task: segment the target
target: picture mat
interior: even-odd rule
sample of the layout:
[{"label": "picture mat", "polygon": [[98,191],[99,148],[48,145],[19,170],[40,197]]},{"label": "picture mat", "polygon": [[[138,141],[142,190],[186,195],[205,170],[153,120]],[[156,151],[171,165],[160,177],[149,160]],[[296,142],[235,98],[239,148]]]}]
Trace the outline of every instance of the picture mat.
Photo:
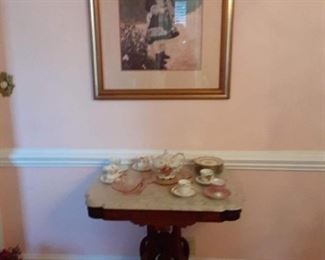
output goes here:
[{"label": "picture mat", "polygon": [[103,71],[104,89],[118,89],[122,90],[131,89],[165,89],[208,88],[219,88],[220,45],[221,41],[221,28],[222,0],[203,0],[203,6],[202,14],[203,18],[202,25],[202,57],[201,70],[193,71],[170,71],[166,70],[150,71],[125,71],[121,70],[120,49],[119,4],[119,0],[100,0],[100,17],[101,25],[102,55]]}]

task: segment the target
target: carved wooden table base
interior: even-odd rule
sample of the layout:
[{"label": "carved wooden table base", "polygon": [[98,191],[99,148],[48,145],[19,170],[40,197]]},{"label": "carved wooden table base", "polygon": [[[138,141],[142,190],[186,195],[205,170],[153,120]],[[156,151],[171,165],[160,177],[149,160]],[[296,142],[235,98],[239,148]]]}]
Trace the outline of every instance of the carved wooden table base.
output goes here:
[{"label": "carved wooden table base", "polygon": [[142,241],[140,247],[140,252],[141,260],[151,260],[155,259],[160,260],[188,260],[190,251],[188,243],[181,235],[181,229],[175,226],[163,229],[157,229],[152,226],[147,226],[147,235]]},{"label": "carved wooden table base", "polygon": [[189,246],[187,242],[181,235],[181,228],[195,224],[197,222],[213,222],[234,221],[240,218],[241,210],[218,212],[196,212],[186,211],[188,212],[176,211],[138,210],[119,210],[99,208],[94,208],[88,207],[88,212],[89,216],[96,219],[113,220],[126,220],[141,226],[147,226],[147,234],[140,244],[140,252],[141,260],[189,260]]}]

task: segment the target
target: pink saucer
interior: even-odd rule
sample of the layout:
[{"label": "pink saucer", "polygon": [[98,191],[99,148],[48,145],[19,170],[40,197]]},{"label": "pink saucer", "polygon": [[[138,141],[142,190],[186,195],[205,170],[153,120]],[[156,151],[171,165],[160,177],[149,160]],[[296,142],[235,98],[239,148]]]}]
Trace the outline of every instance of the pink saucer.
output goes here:
[{"label": "pink saucer", "polygon": [[210,186],[203,189],[203,194],[208,197],[213,199],[222,200],[228,198],[231,194],[231,192],[227,189],[223,187],[211,186]]}]

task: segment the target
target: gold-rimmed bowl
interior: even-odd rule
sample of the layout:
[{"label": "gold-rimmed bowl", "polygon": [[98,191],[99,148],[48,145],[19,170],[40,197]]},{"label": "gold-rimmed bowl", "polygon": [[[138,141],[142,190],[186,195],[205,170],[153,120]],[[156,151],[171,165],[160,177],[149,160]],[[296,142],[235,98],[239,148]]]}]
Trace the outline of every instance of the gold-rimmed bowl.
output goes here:
[{"label": "gold-rimmed bowl", "polygon": [[211,156],[203,156],[193,159],[193,161],[196,173],[199,175],[200,175],[200,171],[203,169],[209,169],[213,170],[215,174],[217,174],[222,173],[224,165],[224,161],[220,158]]}]

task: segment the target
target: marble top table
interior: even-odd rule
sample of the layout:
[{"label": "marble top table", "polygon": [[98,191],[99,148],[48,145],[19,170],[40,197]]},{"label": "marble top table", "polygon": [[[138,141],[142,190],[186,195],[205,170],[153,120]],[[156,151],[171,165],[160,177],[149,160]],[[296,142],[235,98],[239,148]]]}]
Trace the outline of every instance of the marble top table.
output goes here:
[{"label": "marble top table", "polygon": [[[122,193],[111,188],[111,186],[100,182],[99,177],[89,189],[86,195],[86,203],[89,208],[97,208],[121,210],[149,210],[172,211],[190,211],[199,212],[203,211],[212,212],[237,211],[241,209],[241,197],[229,179],[230,172],[219,175],[219,177],[227,180],[227,187],[231,192],[231,196],[224,200],[216,200],[208,198],[203,195],[202,191],[205,186],[200,185],[193,181],[194,186],[197,192],[196,196],[185,198],[177,197],[170,192],[172,185],[160,185],[153,183],[145,187],[141,194],[137,195],[132,194],[128,195]],[[138,174],[137,172],[129,171],[128,174]]]},{"label": "marble top table", "polygon": [[[157,259],[154,257],[162,257],[160,259],[188,259],[189,251],[188,243],[181,236],[180,228],[200,222],[214,222],[233,221],[240,218],[241,208],[241,196],[231,182],[231,172],[225,172],[218,176],[227,180],[226,186],[231,192],[231,196],[224,200],[216,200],[205,197],[202,193],[204,186],[197,184],[193,181],[197,193],[194,197],[183,198],[177,197],[170,192],[171,186],[164,186],[153,183],[149,184],[140,194],[127,195],[115,190],[109,185],[101,183],[98,177],[86,194],[86,202],[89,216],[93,218],[108,220],[129,221],[139,225],[146,225],[148,228],[147,236],[141,241],[140,252],[141,259]],[[129,170],[128,174],[140,174]],[[193,176],[196,176],[193,171]]]}]

